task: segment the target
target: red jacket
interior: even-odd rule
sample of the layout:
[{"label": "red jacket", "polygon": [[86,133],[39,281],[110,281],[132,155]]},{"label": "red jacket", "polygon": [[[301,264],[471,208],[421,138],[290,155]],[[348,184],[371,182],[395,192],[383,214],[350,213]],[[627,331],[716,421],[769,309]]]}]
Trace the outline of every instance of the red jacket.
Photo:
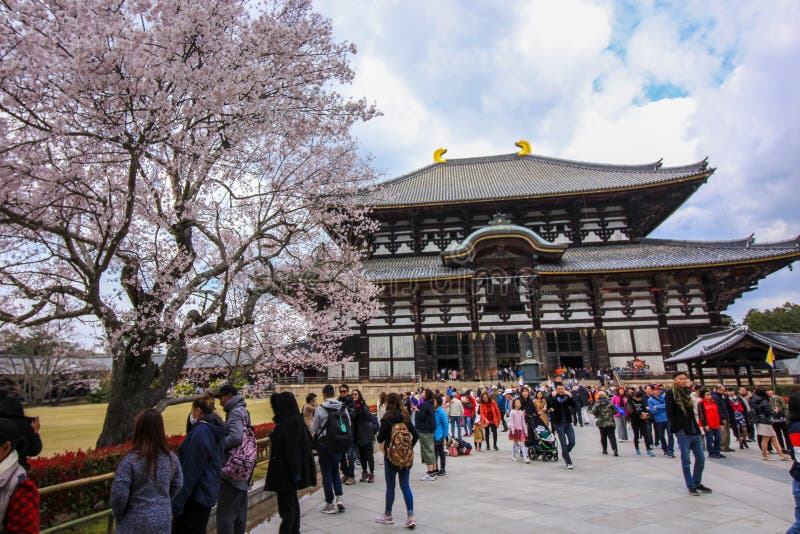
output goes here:
[{"label": "red jacket", "polygon": [[481,403],[479,408],[481,416],[485,419],[485,425],[494,425],[496,426],[500,424],[501,418],[500,412],[498,406],[495,402],[490,399],[488,403]]},{"label": "red jacket", "polygon": [[3,522],[4,532],[11,534],[39,534],[39,508],[40,498],[38,489],[33,482],[27,479],[24,479],[20,481],[10,499]]},{"label": "red jacket", "polygon": [[698,404],[698,414],[702,426],[707,426],[711,429],[720,429],[720,418],[717,405],[713,400],[704,399]]}]

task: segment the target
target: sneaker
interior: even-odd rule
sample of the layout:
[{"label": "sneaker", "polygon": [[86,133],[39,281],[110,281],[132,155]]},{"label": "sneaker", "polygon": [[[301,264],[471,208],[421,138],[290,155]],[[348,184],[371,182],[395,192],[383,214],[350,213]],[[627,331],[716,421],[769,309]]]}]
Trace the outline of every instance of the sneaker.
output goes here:
[{"label": "sneaker", "polygon": [[647,454],[650,457],[654,457],[655,455],[653,451],[648,449]]},{"label": "sneaker", "polygon": [[531,461],[529,457],[525,457],[524,461],[525,461],[526,464],[529,464]]},{"label": "sneaker", "polygon": [[671,458],[675,458],[675,455],[671,453],[666,455],[668,456],[667,457]]},{"label": "sneaker", "polygon": [[604,450],[603,452],[602,450],[602,454],[604,455],[607,455],[608,453],[608,452]]},{"label": "sneaker", "polygon": [[437,477],[446,476],[447,474],[445,470],[439,470],[437,473]]},{"label": "sneaker", "polygon": [[494,451],[499,451],[498,447],[496,446],[494,446]]},{"label": "sneaker", "polygon": [[697,486],[696,490],[702,493],[708,494],[712,493],[712,490],[709,488],[704,486],[704,485],[701,484]]},{"label": "sneaker", "polygon": [[571,463],[566,465],[566,469],[574,469],[573,463],[572,465]]},{"label": "sneaker", "polygon": [[323,509],[322,508],[322,513],[330,514],[334,514],[338,513],[333,503],[327,503]]},{"label": "sneaker", "polygon": [[345,485],[351,485],[355,484],[355,480],[354,477],[347,477],[344,482]]},{"label": "sneaker", "polygon": [[405,525],[405,528],[409,529],[413,529],[417,526],[413,517],[409,517]]},{"label": "sneaker", "polygon": [[343,504],[341,496],[337,496],[335,500],[336,507],[339,513],[340,512],[344,512],[346,509],[345,505]]},{"label": "sneaker", "polygon": [[619,455],[618,451],[615,450],[613,454],[613,456],[618,457]]},{"label": "sneaker", "polygon": [[436,475],[433,473],[425,473],[427,474],[420,479],[422,481],[435,481],[436,479]]},{"label": "sneaker", "polygon": [[636,452],[636,455],[641,455],[641,451],[637,449],[635,452]]},{"label": "sneaker", "polygon": [[392,516],[381,515],[375,518],[375,522],[381,524],[394,524],[394,520],[393,520]]},{"label": "sneaker", "polygon": [[367,473],[363,472],[359,480],[359,482],[363,483],[367,481],[367,477],[368,477]]},{"label": "sneaker", "polygon": [[516,462],[519,459],[517,455],[515,454],[512,455],[512,460]]},{"label": "sneaker", "polygon": [[689,488],[688,491],[688,493],[692,496],[699,496],[700,494],[697,489],[693,488]]},{"label": "sneaker", "polygon": [[370,473],[368,476],[367,481],[369,483],[374,483],[374,473]]}]

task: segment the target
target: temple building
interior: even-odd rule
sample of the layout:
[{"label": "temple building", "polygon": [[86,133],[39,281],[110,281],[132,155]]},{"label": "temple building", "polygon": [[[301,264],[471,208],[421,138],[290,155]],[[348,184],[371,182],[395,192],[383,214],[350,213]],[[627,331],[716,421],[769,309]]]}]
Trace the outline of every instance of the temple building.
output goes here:
[{"label": "temple building", "polygon": [[733,241],[689,241],[647,238],[715,172],[705,161],[677,167],[663,167],[660,161],[641,165],[596,164],[531,155],[529,143],[520,140],[518,153],[463,159],[443,159],[444,148],[436,151],[433,164],[362,192],[358,200],[369,208],[381,227],[371,237],[371,255],[364,263],[366,276],[381,287],[381,314],[365,324],[356,324],[343,352],[352,357],[345,374],[373,378],[422,376],[428,378],[443,368],[462,370],[470,377],[495,375],[498,365],[537,360],[547,374],[560,366],[602,368],[627,366],[635,357],[658,373],[672,352],[722,325],[720,313],[745,291],[753,290],[760,279],[800,258],[800,239],[758,244],[752,237]]}]

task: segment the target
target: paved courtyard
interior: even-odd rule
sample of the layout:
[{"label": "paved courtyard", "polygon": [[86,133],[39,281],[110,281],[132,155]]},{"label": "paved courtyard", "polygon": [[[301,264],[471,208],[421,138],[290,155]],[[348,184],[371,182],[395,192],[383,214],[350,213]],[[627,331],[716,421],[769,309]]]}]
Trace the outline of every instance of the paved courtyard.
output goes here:
[{"label": "paved courtyard", "polygon": [[[636,456],[631,442],[620,443],[620,458],[601,455],[597,428],[590,426],[576,429],[577,444],[572,453],[575,470],[566,470],[562,460],[558,463],[535,461],[528,465],[510,460],[511,444],[503,433],[498,442],[500,452],[483,452],[446,460],[448,476],[433,482],[419,481],[424,472],[417,456],[412,474],[415,513],[418,532],[473,532],[494,527],[508,533],[514,528],[558,528],[566,532],[616,533],[621,531],[655,533],[693,532],[716,533],[729,532],[784,533],[793,519],[794,504],[788,471],[791,462],[763,462],[756,448],[728,453],[728,459],[707,459],[703,483],[714,490],[712,495],[688,496],[681,474],[679,453],[675,459],[665,458],[658,449],[656,457]],[[373,519],[383,511],[384,496],[383,465],[376,466],[376,483],[344,486],[345,513],[334,515],[321,514],[324,501],[321,489],[301,500],[301,531],[307,533],[382,532],[404,530],[405,506],[398,487],[394,508],[395,525],[378,525]],[[276,517],[250,531],[255,534],[277,533],[280,520]]]}]

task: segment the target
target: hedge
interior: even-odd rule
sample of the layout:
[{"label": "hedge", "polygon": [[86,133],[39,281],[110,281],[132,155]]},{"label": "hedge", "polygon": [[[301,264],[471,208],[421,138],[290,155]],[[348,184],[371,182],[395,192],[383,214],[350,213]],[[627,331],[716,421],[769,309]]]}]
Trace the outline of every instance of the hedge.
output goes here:
[{"label": "hedge", "polygon": [[[115,471],[120,460],[129,451],[131,443],[127,442],[116,446],[62,453],[49,457],[33,458],[29,460],[28,477],[40,488]],[[110,507],[110,490],[112,481],[109,480],[65,491],[43,495],[41,500],[40,513],[41,528],[45,528],[75,518],[84,516]],[[268,436],[275,426],[273,422],[254,426],[256,438],[260,439]],[[168,437],[169,446],[176,451],[184,439],[185,435],[174,435]]]}]

